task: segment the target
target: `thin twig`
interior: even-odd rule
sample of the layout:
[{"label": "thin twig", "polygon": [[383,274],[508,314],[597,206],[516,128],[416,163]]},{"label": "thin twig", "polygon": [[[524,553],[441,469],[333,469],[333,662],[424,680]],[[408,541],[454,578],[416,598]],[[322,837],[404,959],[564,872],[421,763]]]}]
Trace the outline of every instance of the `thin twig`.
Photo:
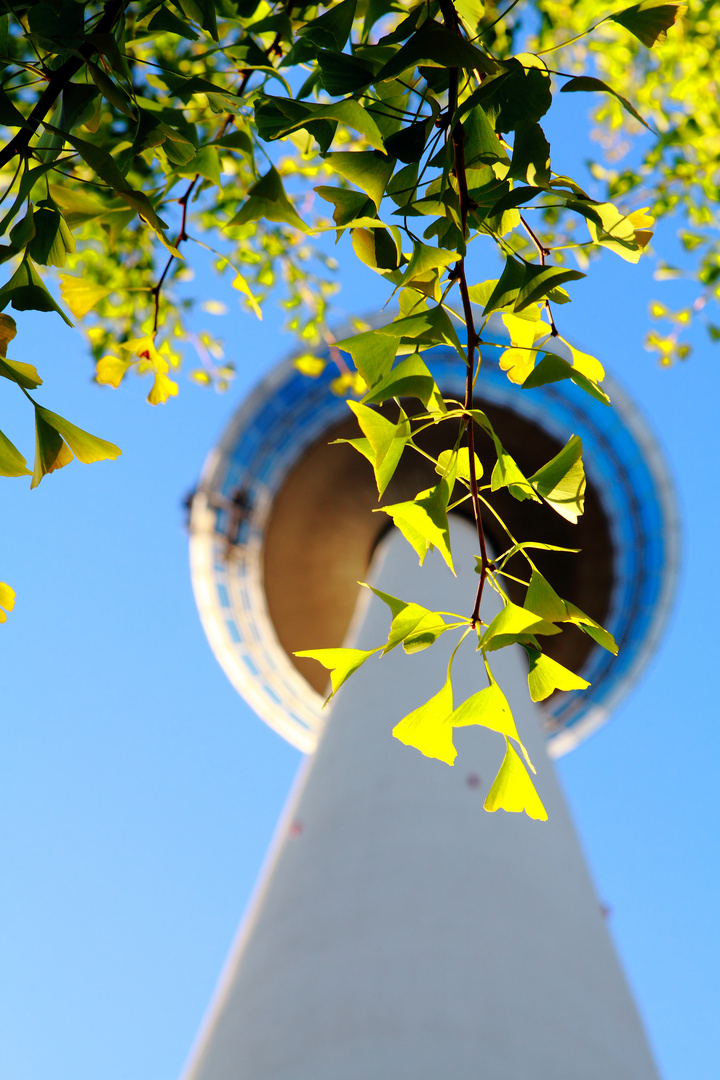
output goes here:
[{"label": "thin twig", "polygon": [[[188,237],[186,230],[188,201],[199,178],[197,173],[184,193],[177,201],[182,207],[181,226],[174,245],[177,249]],[[177,257],[171,253],[158,281],[151,291],[153,297],[154,305],[153,335],[157,333],[159,320],[160,302],[160,295],[165,280],[173,261]]]}]

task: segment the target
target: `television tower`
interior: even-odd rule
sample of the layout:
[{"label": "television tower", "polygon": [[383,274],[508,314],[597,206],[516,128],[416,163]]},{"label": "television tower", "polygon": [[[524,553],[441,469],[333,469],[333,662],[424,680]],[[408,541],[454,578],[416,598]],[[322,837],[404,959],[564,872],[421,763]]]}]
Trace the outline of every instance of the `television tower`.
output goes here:
[{"label": "television tower", "polygon": [[[387,610],[358,580],[433,609],[465,610],[475,587],[475,533],[460,513],[452,517],[456,580],[435,553],[419,571],[416,555],[379,513],[371,468],[352,448],[329,443],[358,433],[343,401],[331,393],[331,371],[311,381],[288,361],[275,369],[240,409],[206,464],[191,513],[191,567],[196,599],[210,644],[232,683],[268,724],[308,755],[278,826],[268,858],[182,1080],[658,1080],[641,1023],[614,951],[552,763],[601,725],[651,653],[668,610],[674,576],[676,533],[671,488],[655,442],[618,387],[611,386],[612,410],[566,384],[553,384],[524,395],[484,356],[482,404],[518,465],[550,459],[573,433],[583,439],[588,485],[585,514],[576,526],[537,507],[507,499],[500,511],[514,534],[583,550],[583,558],[547,553],[548,573],[567,597],[609,628],[621,649],[613,660],[584,635],[562,633],[552,655],[592,682],[589,691],[556,694],[541,706],[529,701],[525,656],[516,646],[496,653],[493,668],[538,771],[537,786],[550,820],[482,811],[482,802],[500,755],[497,737],[478,727],[454,732],[459,758],[454,768],[424,757],[390,737],[395,722],[440,689],[447,659],[440,646],[410,657],[398,650],[366,664],[323,712],[327,673],[315,663],[292,656],[297,650],[350,644],[369,649],[387,638]],[[408,498],[429,484],[420,456],[406,454],[387,494],[390,503]],[[454,353],[439,347],[424,356],[439,386],[447,395],[462,393],[464,376]],[[465,642],[452,672],[458,702],[478,690],[478,654]],[[493,617],[491,596],[481,615]]]}]

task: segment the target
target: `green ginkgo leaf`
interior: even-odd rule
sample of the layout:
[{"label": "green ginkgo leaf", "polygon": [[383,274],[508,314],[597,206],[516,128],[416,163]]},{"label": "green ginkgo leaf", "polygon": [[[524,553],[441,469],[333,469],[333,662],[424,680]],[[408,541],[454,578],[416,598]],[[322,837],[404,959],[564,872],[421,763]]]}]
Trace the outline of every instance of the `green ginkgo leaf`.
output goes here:
[{"label": "green ginkgo leaf", "polygon": [[452,686],[449,675],[440,691],[426,702],[403,718],[393,729],[392,735],[403,743],[420,751],[424,756],[437,759],[453,766],[456,755],[449,718],[453,708]]},{"label": "green ginkgo leaf", "polygon": [[430,412],[441,413],[446,411],[444,400],[431,373],[418,352],[406,357],[379,382],[370,391],[362,400],[366,404],[379,404],[391,398],[416,397]]},{"label": "green ginkgo leaf", "polygon": [[228,223],[228,227],[241,225],[264,218],[270,221],[286,223],[302,231],[307,231],[307,227],[300,218],[285,192],[280,175],[273,165],[270,170],[248,189],[248,197],[238,213]]},{"label": "green ginkgo leaf", "polygon": [[[404,450],[411,436],[410,424],[402,411],[399,422],[395,423],[387,419],[378,411],[349,399],[348,405],[355,414],[361,429],[367,441],[369,453],[364,447],[356,446],[370,461],[374,471],[379,497],[383,495],[401,459]],[[350,442],[354,444],[357,440],[337,440]]]},{"label": "green ginkgo leaf", "polygon": [[419,493],[414,500],[404,502],[380,508],[379,512],[388,514],[402,534],[416,551],[422,565],[429,550],[436,547],[450,569],[454,573],[447,516],[447,507],[449,499],[449,488],[446,481],[441,481],[438,485]]},{"label": "green ginkgo leaf", "polygon": [[81,462],[87,464],[103,460],[117,458],[121,453],[120,448],[83,430],[56,414],[35,404],[36,449],[35,462],[31,487],[36,487],[44,476],[68,464],[73,458],[73,454]]},{"label": "green ginkgo leaf", "polygon": [[9,439],[0,430],[0,476],[13,477],[25,475],[32,475],[30,470],[28,469],[26,460]]},{"label": "green ginkgo leaf", "polygon": [[556,690],[568,691],[575,689],[585,689],[591,684],[548,656],[531,646],[526,646],[529,662],[528,682],[531,699],[536,702],[544,700]]},{"label": "green ginkgo leaf", "polygon": [[530,818],[543,821],[547,820],[547,813],[529,775],[517,753],[506,737],[506,753],[500,769],[485,800],[484,807],[489,813],[501,809],[513,813],[525,812]]},{"label": "green ginkgo leaf", "polygon": [[623,26],[636,36],[643,44],[650,48],[660,39],[666,36],[667,31],[676,21],[684,5],[680,3],[668,3],[663,0],[645,0],[641,2],[611,15],[606,18]]},{"label": "green ginkgo leaf", "polygon": [[342,177],[358,187],[370,197],[378,210],[387,185],[392,175],[395,164],[395,159],[377,151],[361,152],[337,152],[326,155],[325,162]]},{"label": "green ginkgo leaf", "polygon": [[530,768],[535,772],[526,749],[519,736],[512,712],[503,692],[492,678],[489,686],[475,693],[454,710],[449,719],[449,723],[454,727],[477,725],[490,729],[516,741],[520,747]]},{"label": "green ginkgo leaf", "polygon": [[527,639],[528,635],[553,635],[561,631],[550,621],[532,611],[507,602],[501,610],[493,619],[484,632],[480,640],[480,649],[494,651],[508,644]]},{"label": "green ginkgo leaf", "polygon": [[584,511],[586,480],[582,459],[582,442],[578,436],[573,435],[560,452],[529,479],[534,488],[553,509],[567,520],[575,524]]},{"label": "green ginkgo leaf", "polygon": [[351,355],[356,367],[363,379],[369,387],[373,387],[390,371],[400,343],[395,339],[371,330],[337,342],[337,347],[347,352]]}]

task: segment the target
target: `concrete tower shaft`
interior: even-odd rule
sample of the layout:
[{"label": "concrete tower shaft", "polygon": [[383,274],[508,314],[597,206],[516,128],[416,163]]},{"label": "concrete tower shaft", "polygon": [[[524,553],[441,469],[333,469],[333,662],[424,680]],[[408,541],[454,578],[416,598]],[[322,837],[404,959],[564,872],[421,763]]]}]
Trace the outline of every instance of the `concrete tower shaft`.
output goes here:
[{"label": "concrete tower shaft", "polygon": [[[183,1080],[658,1080],[640,1023],[617,960],[546,747],[539,711],[528,699],[524,653],[508,648],[493,656],[495,676],[509,699],[520,732],[538,769],[537,786],[550,816],[547,823],[532,822],[523,815],[486,814],[481,804],[503,753],[502,738],[480,728],[457,731],[458,761],[453,769],[392,740],[392,724],[441,688],[450,642],[409,658],[399,648],[377,662],[373,657],[338,695],[315,754],[308,760],[282,819],[265,870]],[[436,609],[464,610],[477,582],[472,568],[476,537],[465,520],[453,522],[453,543],[459,575],[456,581],[436,554],[419,570],[415,554],[398,534],[389,534],[377,552],[370,571],[378,588]],[[356,618],[353,635],[359,647],[370,648],[385,640],[388,609],[369,595]],[[458,703],[486,683],[480,659],[468,639],[455,660],[454,681]],[[482,617],[492,617],[492,592]]]}]

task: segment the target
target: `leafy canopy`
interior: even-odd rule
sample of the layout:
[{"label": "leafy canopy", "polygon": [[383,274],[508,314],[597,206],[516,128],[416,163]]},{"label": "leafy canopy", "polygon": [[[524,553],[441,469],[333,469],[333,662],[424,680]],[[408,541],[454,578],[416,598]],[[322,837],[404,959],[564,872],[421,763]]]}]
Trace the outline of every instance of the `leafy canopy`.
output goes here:
[{"label": "leafy canopy", "polygon": [[[720,17],[714,5],[691,0],[679,25],[680,5],[650,0],[615,10],[596,0],[535,0],[500,8],[491,0],[332,0],[324,4],[261,0],[0,0],[0,261],[8,265],[0,293],[0,378],[32,407],[35,430],[34,465],[0,431],[0,474],[31,477],[32,487],[76,458],[84,464],[117,457],[120,449],[60,416],[34,397],[44,389],[36,367],[6,357],[17,328],[9,309],[79,322],[91,346],[97,382],[116,388],[131,373],[151,378],[147,401],[156,406],[175,396],[189,304],[178,297],[197,247],[211,251],[218,273],[229,273],[249,318],[260,317],[269,294],[278,289],[291,328],[305,345],[297,366],[311,378],[335,363],[337,392],[347,394],[359,428],[351,443],[373,470],[381,501],[405,453],[428,455],[416,439],[425,428],[441,429],[445,446],[433,462],[436,480],[413,499],[379,505],[423,560],[435,548],[454,571],[447,512],[467,502],[478,533],[478,589],[470,614],[452,616],[381,594],[393,614],[387,643],[370,652],[325,648],[308,652],[331,672],[333,693],[380,648],[429,649],[444,634],[474,635],[486,671],[474,696],[454,708],[451,675],[431,700],[398,722],[393,733],[410,746],[452,764],[454,726],[481,723],[503,736],[507,750],[485,807],[544,816],[505,697],[493,678],[489,658],[496,649],[519,643],[528,651],[530,695],[536,700],[587,684],[544,654],[541,641],[571,623],[614,652],[612,636],[552,588],[533,563],[534,542],[507,537],[511,548],[494,563],[487,554],[483,524],[497,493],[550,508],[573,524],[584,511],[585,475],[579,437],[525,476],[482,411],[482,349],[494,350],[517,394],[561,379],[607,405],[602,365],[561,338],[559,314],[602,251],[634,264],[647,252],[654,218],[678,210],[687,218],[686,247],[697,252],[696,275],[704,287],[695,314],[720,290],[714,207],[717,201],[717,41]],[[591,195],[556,162],[543,122],[563,93],[587,94],[607,148],[614,149],[627,130],[656,133],[634,168],[595,164],[600,194]],[[330,237],[385,281],[394,306],[381,327],[357,324],[353,335],[335,342],[328,324],[334,261],[326,252]],[[438,344],[454,349],[467,374],[463,401],[445,399],[422,355]],[[197,382],[224,388],[233,373],[220,344],[206,331],[195,339],[202,363],[190,373]],[[694,315],[656,310],[677,323],[669,336],[650,341],[666,360],[681,354],[677,328]],[[504,607],[488,626],[479,615],[484,588],[495,589]],[[528,590],[523,607],[511,602],[504,587],[511,576]],[[513,557],[524,559],[529,580],[511,575],[506,564]],[[13,590],[0,584],[0,620],[13,605]],[[485,476],[476,449],[483,441],[495,458]],[[634,204],[642,180],[645,206]]]}]

